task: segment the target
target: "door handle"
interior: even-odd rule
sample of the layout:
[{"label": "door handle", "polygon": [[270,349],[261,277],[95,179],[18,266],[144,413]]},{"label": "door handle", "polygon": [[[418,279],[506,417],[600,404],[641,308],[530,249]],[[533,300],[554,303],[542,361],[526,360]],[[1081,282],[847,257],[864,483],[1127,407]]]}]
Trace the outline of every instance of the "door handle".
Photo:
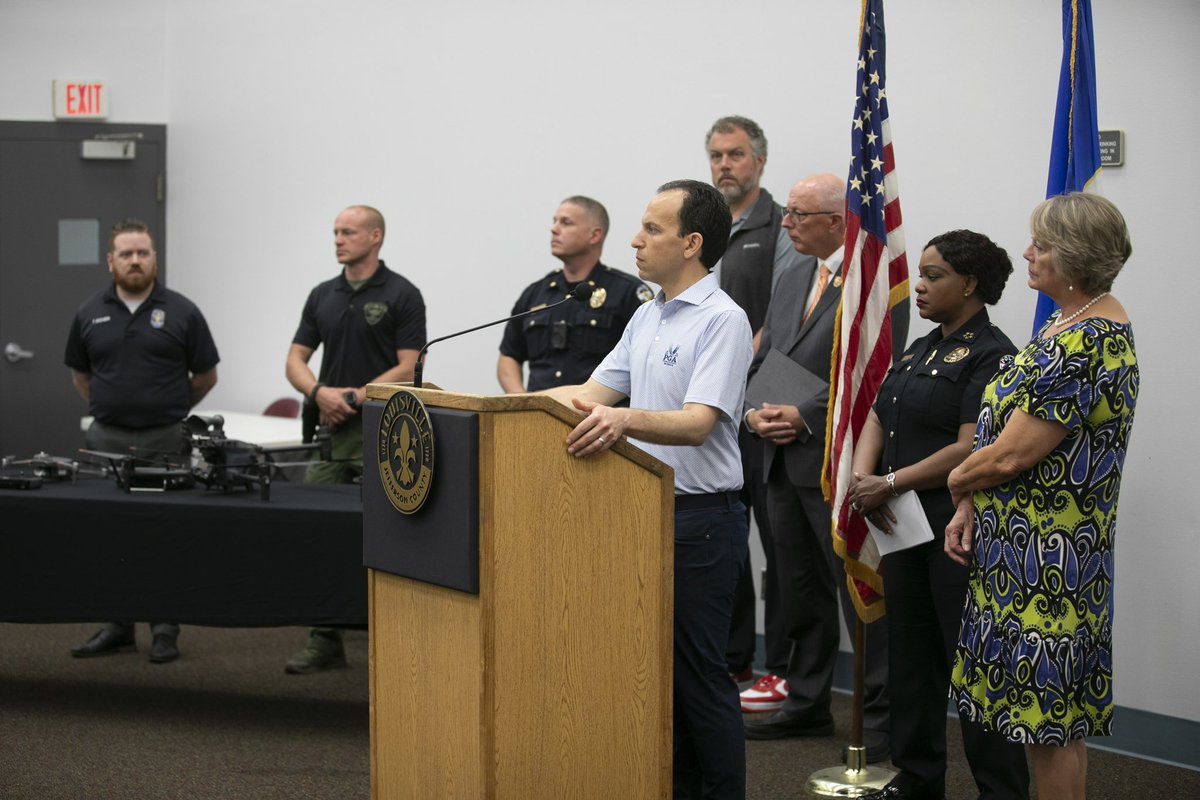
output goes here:
[{"label": "door handle", "polygon": [[5,346],[4,351],[5,359],[11,363],[15,363],[27,359],[32,359],[34,355],[33,352],[24,349],[14,342],[10,342]]}]

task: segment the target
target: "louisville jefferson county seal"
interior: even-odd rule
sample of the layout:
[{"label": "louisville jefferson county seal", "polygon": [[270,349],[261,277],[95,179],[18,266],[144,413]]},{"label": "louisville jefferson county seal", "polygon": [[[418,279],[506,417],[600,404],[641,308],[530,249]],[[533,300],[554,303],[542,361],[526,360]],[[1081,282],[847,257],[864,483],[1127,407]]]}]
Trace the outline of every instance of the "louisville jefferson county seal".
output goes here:
[{"label": "louisville jefferson county seal", "polygon": [[419,510],[427,498],[432,484],[434,457],[434,439],[429,415],[421,400],[409,391],[401,390],[393,394],[384,407],[379,427],[377,449],[378,472],[385,492],[396,509],[405,514],[412,514]]}]

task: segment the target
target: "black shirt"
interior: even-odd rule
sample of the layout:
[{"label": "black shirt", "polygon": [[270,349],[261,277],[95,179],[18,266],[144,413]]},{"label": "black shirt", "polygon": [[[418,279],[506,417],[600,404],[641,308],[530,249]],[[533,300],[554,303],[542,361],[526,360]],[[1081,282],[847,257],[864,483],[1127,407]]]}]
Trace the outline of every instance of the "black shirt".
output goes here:
[{"label": "black shirt", "polygon": [[84,302],[77,311],[68,336],[64,360],[68,368],[89,374],[89,411],[101,423],[136,429],[167,425],[184,419],[190,410],[191,375],[212,370],[220,359],[206,321],[197,306],[185,297],[156,283],[149,297],[132,314],[111,285]]},{"label": "black shirt", "polygon": [[782,218],[782,210],[767,190],[760,188],[760,194],[744,222],[731,233],[727,248],[720,262],[720,287],[746,312],[753,331],[759,331],[764,324],[773,288],[775,255]]},{"label": "black shirt", "polygon": [[[635,310],[653,295],[647,286],[633,276],[598,263],[583,280],[594,288],[590,301],[572,302],[510,322],[506,325],[500,348],[501,354],[522,363],[529,362],[528,391],[535,391],[558,386],[584,383],[603,359],[617,344]],[[563,270],[559,269],[528,286],[513,307],[512,315],[560,301],[576,286],[565,280]]]},{"label": "black shirt", "polygon": [[[883,447],[877,472],[884,474],[918,462],[956,441],[961,424],[976,422],[979,415],[983,390],[997,371],[1002,356],[1014,354],[1017,350],[1004,333],[991,323],[985,308],[943,340],[940,326],[913,342],[887,374],[873,407],[883,427]],[[917,492],[934,531],[945,527],[954,513],[948,488],[943,486]]]},{"label": "black shirt", "polygon": [[418,350],[426,344],[425,306],[419,290],[406,278],[389,270],[381,259],[378,268],[368,281],[355,290],[345,278],[344,273],[315,287],[307,299],[293,343],[313,349],[324,345],[319,381],[334,386],[362,386],[397,365],[396,350]]}]

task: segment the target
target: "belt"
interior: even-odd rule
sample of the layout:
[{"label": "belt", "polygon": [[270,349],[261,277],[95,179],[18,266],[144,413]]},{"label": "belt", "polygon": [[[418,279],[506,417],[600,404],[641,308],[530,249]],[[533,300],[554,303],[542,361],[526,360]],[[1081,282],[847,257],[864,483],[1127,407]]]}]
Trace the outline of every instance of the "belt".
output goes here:
[{"label": "belt", "polygon": [[675,511],[683,511],[722,508],[732,508],[734,504],[740,501],[740,495],[738,491],[728,491],[706,494],[675,495]]}]

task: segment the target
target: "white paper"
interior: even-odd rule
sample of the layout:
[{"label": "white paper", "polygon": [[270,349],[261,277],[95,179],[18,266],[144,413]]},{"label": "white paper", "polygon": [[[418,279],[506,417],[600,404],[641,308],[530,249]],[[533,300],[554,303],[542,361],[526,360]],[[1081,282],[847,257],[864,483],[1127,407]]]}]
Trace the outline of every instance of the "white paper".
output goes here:
[{"label": "white paper", "polygon": [[896,518],[897,522],[889,522],[893,533],[887,534],[867,519],[867,525],[881,557],[893,552],[910,548],[933,540],[934,535],[919,499],[915,491],[906,491],[898,497],[890,498],[886,504]]}]

